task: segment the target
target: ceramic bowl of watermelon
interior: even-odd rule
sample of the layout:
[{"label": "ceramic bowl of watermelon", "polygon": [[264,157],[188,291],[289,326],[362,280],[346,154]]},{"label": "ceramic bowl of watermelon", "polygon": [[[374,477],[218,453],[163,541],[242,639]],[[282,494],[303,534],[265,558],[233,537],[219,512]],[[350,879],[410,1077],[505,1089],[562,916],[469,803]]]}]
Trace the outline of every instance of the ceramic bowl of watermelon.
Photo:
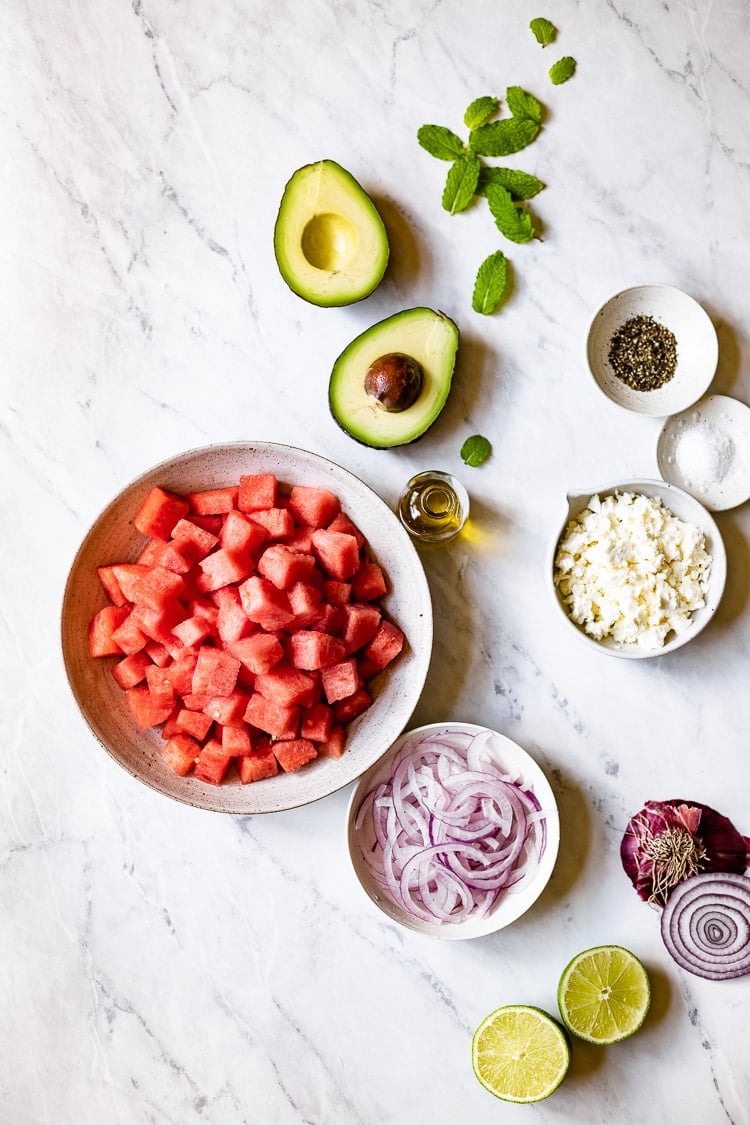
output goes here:
[{"label": "ceramic bowl of watermelon", "polygon": [[153,467],[126,486],[97,518],[75,556],[62,601],[61,640],[68,681],[83,716],[101,746],[130,774],[164,795],[203,809],[244,815],[292,809],[324,797],[346,786],[374,764],[405,728],[421,693],[429,665],[432,643],[432,606],[423,567],[410,538],[386,504],[355,475],[315,453],[276,443],[234,443],[191,450]]}]

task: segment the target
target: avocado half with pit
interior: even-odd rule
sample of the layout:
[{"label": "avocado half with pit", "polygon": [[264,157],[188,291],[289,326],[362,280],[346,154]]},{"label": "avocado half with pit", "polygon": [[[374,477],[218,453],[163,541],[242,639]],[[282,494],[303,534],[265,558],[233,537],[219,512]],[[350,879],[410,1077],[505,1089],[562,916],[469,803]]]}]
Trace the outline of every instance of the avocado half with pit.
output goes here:
[{"label": "avocado half with pit", "polygon": [[281,201],[274,232],[274,252],[279,269],[288,286],[302,298],[316,305],[328,307],[346,305],[363,299],[375,289],[383,277],[389,257],[389,244],[385,225],[372,200],[352,175],[333,160],[322,160],[297,170],[286,185]]},{"label": "avocado half with pit", "polygon": [[354,439],[373,448],[388,448],[416,441],[429,429],[441,412],[450,393],[459,339],[459,328],[447,315],[428,308],[418,307],[400,312],[372,326],[352,341],[335,362],[329,382],[329,406],[334,419]]}]

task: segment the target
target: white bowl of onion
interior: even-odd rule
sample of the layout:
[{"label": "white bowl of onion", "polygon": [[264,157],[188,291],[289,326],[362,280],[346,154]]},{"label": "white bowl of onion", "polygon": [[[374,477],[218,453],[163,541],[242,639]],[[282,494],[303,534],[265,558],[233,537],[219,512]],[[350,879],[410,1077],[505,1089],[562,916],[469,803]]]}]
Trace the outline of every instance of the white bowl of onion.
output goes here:
[{"label": "white bowl of onion", "polygon": [[559,847],[559,816],[554,794],[542,770],[526,751],[502,734],[474,724],[449,721],[420,727],[404,733],[377,763],[359,778],[350,800],[348,818],[348,845],[355,873],[367,896],[393,921],[421,934],[450,940],[475,938],[500,930],[521,917],[539,897],[552,875]]}]

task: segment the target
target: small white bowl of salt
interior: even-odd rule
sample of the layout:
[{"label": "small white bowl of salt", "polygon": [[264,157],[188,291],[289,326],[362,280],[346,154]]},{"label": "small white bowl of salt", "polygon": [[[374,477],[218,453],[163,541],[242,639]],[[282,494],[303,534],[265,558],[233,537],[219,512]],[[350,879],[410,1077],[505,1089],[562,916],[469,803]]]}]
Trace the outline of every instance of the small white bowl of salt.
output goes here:
[{"label": "small white bowl of salt", "polygon": [[657,461],[660,474],[664,480],[690,493],[710,510],[716,511],[734,508],[750,499],[750,407],[729,396],[711,395],[702,399],[693,406],[669,418],[661,430],[657,446]]}]

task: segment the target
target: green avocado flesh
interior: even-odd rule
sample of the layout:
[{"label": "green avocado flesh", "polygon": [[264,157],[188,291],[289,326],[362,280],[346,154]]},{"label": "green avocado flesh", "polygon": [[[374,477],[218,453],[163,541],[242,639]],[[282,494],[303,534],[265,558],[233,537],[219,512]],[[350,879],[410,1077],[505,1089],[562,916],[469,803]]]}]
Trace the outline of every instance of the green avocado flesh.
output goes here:
[{"label": "green avocado flesh", "polygon": [[[354,439],[373,448],[388,448],[414,442],[425,433],[438,417],[446,402],[451,386],[459,338],[459,329],[445,314],[426,308],[413,308],[396,314],[372,326],[350,343],[334,364],[329,385],[329,406],[334,419]],[[416,400],[405,410],[389,413],[365,391],[365,379],[368,369],[378,358],[397,352],[410,357],[421,365],[423,376],[422,388]]]},{"label": "green avocado flesh", "polygon": [[274,252],[281,275],[292,290],[302,298],[319,306],[341,306],[361,300],[372,292],[382,279],[389,257],[388,236],[382,219],[371,199],[350,173],[332,160],[323,160],[297,169],[287,184],[282,197],[274,232]]}]

